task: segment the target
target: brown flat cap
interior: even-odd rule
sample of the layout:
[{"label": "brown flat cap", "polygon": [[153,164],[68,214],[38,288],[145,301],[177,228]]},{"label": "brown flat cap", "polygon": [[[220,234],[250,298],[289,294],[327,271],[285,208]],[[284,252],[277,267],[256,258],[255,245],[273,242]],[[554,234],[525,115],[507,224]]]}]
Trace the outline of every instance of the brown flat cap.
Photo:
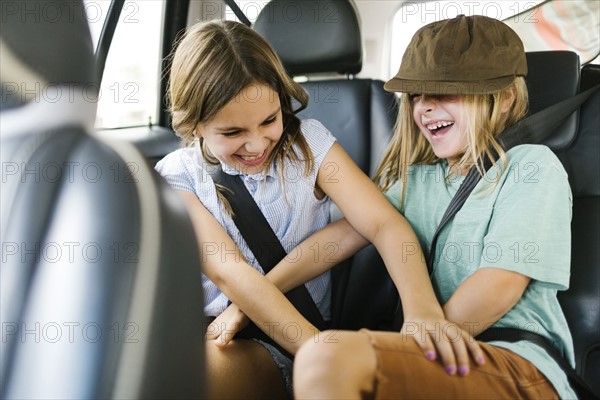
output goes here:
[{"label": "brown flat cap", "polygon": [[434,22],[423,27],[416,32],[404,53],[398,73],[383,86],[387,91],[426,94],[487,94],[499,91],[509,85],[516,76],[525,76],[527,72],[527,64],[522,41],[514,31],[501,21],[480,15],[470,16],[459,15],[455,18]]}]

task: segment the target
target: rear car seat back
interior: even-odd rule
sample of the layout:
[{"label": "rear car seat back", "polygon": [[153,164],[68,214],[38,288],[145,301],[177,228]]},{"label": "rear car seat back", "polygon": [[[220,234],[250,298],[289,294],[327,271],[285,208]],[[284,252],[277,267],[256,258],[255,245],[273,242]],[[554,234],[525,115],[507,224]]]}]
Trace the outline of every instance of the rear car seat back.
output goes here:
[{"label": "rear car seat back", "polygon": [[[91,89],[98,86],[94,79],[94,58],[88,25],[83,13],[71,13],[73,4],[58,3],[60,19],[51,20],[20,17],[20,13],[3,16],[1,41],[2,51],[1,153],[3,166],[1,235],[2,247],[0,316],[2,325],[0,394],[2,398],[199,398],[204,396],[203,329],[200,257],[193,230],[184,206],[176,194],[147,164],[143,156],[130,144],[118,142],[108,143],[90,134],[95,114],[95,102],[89,100]],[[45,2],[24,1],[13,4],[18,9],[42,9]],[[40,93],[52,86],[62,95],[59,99]]]},{"label": "rear car seat back", "polygon": [[[571,277],[569,290],[558,294],[559,300],[566,315],[574,341],[577,371],[595,391],[600,396],[600,315],[600,249],[598,245],[600,241],[600,91],[596,93],[580,107],[577,133],[569,148],[556,152],[568,174],[573,196]],[[600,65],[584,65],[581,71],[581,91],[600,84]]]}]

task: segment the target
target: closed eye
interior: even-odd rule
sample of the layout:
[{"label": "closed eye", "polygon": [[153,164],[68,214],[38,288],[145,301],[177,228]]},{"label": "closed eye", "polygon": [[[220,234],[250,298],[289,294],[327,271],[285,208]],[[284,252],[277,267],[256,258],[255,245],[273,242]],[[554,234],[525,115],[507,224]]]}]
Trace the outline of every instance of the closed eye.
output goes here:
[{"label": "closed eye", "polygon": [[226,132],[222,133],[223,136],[228,137],[234,137],[240,134],[241,131],[238,130],[234,131]]},{"label": "closed eye", "polygon": [[263,126],[267,126],[273,124],[277,119],[277,115],[275,115],[265,120],[262,124]]}]

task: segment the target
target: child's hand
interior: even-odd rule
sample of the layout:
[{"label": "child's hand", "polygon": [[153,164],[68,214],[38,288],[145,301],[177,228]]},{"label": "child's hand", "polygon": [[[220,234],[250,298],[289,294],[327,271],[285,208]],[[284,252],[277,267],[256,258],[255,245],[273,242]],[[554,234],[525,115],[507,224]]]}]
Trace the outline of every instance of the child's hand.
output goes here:
[{"label": "child's hand", "polygon": [[402,335],[412,336],[423,351],[426,358],[432,361],[438,359],[441,361],[446,371],[450,375],[456,375],[463,376],[468,375],[470,367],[469,355],[477,365],[481,365],[485,363],[483,352],[480,347],[478,342],[467,332],[458,325],[443,318],[413,318],[409,321],[405,321],[401,331]]},{"label": "child's hand", "polygon": [[249,318],[234,304],[232,304],[209,325],[205,335],[205,340],[214,340],[216,345],[219,347],[225,346],[235,337],[236,333],[243,329],[249,322]]}]

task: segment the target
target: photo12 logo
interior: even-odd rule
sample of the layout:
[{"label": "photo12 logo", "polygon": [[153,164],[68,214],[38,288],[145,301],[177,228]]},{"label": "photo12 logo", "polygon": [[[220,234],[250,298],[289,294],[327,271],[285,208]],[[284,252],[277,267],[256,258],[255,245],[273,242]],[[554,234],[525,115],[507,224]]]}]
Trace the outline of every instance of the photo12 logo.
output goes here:
[{"label": "photo12 logo", "polygon": [[10,341],[24,343],[30,342],[37,343],[75,343],[79,342],[90,343],[97,343],[101,341],[117,343],[139,343],[137,336],[140,330],[138,324],[131,322],[116,322],[109,324],[102,324],[95,322],[58,322],[50,321],[48,322],[36,322],[32,323],[18,322],[2,322],[2,343],[4,344]]},{"label": "photo12 logo", "polygon": [[116,183],[138,183],[136,175],[139,170],[139,164],[132,162],[120,163],[116,162],[104,166],[99,163],[92,161],[84,163],[76,162],[62,162],[64,163],[50,162],[43,163],[35,162],[16,162],[6,161],[2,163],[2,184],[13,183],[56,183],[60,182],[65,183],[83,182],[92,184],[97,183],[104,179],[105,182]]},{"label": "photo12 logo", "polygon": [[20,263],[24,264],[33,261],[37,263],[43,262],[64,268],[69,265],[80,266],[99,263],[104,260],[117,264],[130,264],[139,262],[139,244],[134,242],[106,242],[108,243],[67,241],[61,242],[20,242],[2,241],[2,263]]},{"label": "photo12 logo", "polygon": [[[23,22],[46,23],[73,22],[82,16],[91,23],[99,22],[104,20],[110,4],[110,1],[82,1],[69,0],[65,1],[4,1],[0,2],[0,20],[3,24],[9,22]],[[140,21],[137,18],[140,6],[136,1],[128,1],[124,3],[121,14],[121,19],[123,23],[136,23]]]},{"label": "photo12 logo", "polygon": [[108,100],[115,104],[136,104],[141,101],[138,97],[140,90],[140,86],[137,82],[113,82],[109,85],[104,87],[104,92],[97,83],[57,83],[51,82],[47,83],[37,82],[3,82],[2,101],[6,102],[10,99],[16,99],[21,103],[49,103],[53,104],[61,102],[74,103],[81,101],[94,104],[99,102],[102,96],[108,96]]},{"label": "photo12 logo", "polygon": [[538,9],[534,7],[541,1],[471,1],[467,0],[463,1],[445,1],[430,1],[424,2],[408,1],[403,4],[400,13],[401,22],[404,23],[418,19],[423,24],[430,22],[453,18],[459,15],[482,15],[499,20],[503,20],[513,16],[519,16],[515,22],[521,21],[525,23],[533,23],[537,22],[537,15]]}]

